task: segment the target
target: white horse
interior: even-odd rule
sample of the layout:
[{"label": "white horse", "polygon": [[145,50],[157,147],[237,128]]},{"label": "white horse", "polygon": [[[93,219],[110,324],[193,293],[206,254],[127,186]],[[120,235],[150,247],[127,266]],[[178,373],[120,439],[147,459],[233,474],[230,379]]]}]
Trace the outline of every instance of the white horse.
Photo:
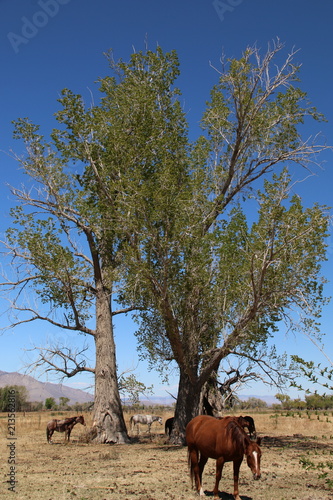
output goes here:
[{"label": "white horse", "polygon": [[138,434],[139,432],[139,424],[143,424],[148,426],[148,431],[150,434],[151,425],[156,421],[160,423],[162,426],[162,418],[159,416],[137,414],[136,414],[130,417],[131,428],[132,432],[136,424],[137,428]]}]

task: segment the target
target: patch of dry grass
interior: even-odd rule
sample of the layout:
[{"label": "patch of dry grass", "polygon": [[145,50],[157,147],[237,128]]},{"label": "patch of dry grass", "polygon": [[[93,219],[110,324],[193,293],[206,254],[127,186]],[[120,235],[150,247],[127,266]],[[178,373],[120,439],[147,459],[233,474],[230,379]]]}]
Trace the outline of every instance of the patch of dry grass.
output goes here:
[{"label": "patch of dry grass", "polygon": [[[47,421],[53,418],[62,418],[63,415],[42,412],[23,415],[17,414],[16,437],[17,481],[15,498],[19,500],[105,500],[193,500],[198,498],[191,486],[188,469],[186,448],[168,444],[164,435],[164,426],[154,423],[150,436],[142,426],[140,435],[129,433],[134,442],[129,445],[97,445],[84,442],[86,428],[78,424],[73,430],[70,443],[64,443],[64,434],[54,433],[54,445],[47,444],[45,430]],[[306,414],[290,416],[252,413],[259,434],[262,438],[262,479],[255,482],[244,460],[240,474],[240,493],[242,500],[333,500],[333,490],[329,488],[328,477],[319,477],[322,471],[317,468],[317,464],[333,462],[333,416],[313,415],[309,419]],[[0,467],[2,476],[0,497],[5,499],[14,498],[7,488],[8,463],[6,457],[7,424],[6,415],[0,415],[1,457]],[[220,499],[232,500],[232,463],[226,463],[220,485]],[[203,475],[203,485],[209,499],[214,483],[215,461],[209,459]],[[85,412],[84,416],[88,426],[92,424],[91,415]],[[162,415],[163,421],[172,415],[168,412]],[[128,425],[130,414],[125,414],[125,420]],[[305,468],[312,463],[314,468]]]}]

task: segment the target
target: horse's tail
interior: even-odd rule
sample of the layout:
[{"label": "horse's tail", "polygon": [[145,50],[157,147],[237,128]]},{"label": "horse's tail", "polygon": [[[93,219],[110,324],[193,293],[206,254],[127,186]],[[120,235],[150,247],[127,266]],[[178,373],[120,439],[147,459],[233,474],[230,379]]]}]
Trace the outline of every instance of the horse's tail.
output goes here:
[{"label": "horse's tail", "polygon": [[188,465],[190,474],[191,484],[193,488],[193,482],[195,477],[194,470],[194,463],[192,459],[191,458],[191,453],[194,452],[196,453],[197,457],[197,463],[198,461],[198,451],[194,448],[192,448],[188,447]]},{"label": "horse's tail", "polygon": [[131,429],[133,429],[133,414],[130,418],[130,421]]},{"label": "horse's tail", "polygon": [[46,432],[47,442],[49,442],[49,438],[50,432],[48,426],[46,428]]}]

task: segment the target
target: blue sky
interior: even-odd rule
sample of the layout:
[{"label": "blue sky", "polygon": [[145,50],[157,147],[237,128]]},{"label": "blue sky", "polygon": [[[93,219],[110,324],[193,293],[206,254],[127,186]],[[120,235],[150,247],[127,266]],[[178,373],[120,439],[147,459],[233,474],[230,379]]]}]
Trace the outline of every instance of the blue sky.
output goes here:
[{"label": "blue sky", "polygon": [[[0,50],[1,60],[0,97],[0,192],[1,201],[0,238],[9,224],[8,211],[13,204],[6,184],[17,185],[24,181],[16,163],[8,153],[12,148],[18,153],[22,152],[22,145],[12,139],[12,120],[27,116],[35,123],[41,124],[41,132],[47,135],[55,124],[53,115],[58,108],[57,100],[62,89],[66,87],[82,95],[88,104],[97,93],[96,80],[108,74],[108,65],[103,53],[112,48],[116,59],[128,59],[133,50],[143,50],[146,42],[153,51],[158,43],[165,51],[175,49],[179,54],[181,74],[177,83],[182,92],[182,100],[190,126],[191,138],[195,138],[198,132],[198,124],[211,88],[217,81],[217,74],[210,65],[218,67],[222,51],[229,57],[239,57],[246,46],[255,44],[265,52],[268,43],[277,37],[286,44],[286,54],[294,47],[300,49],[296,59],[303,64],[300,75],[302,88],[307,91],[312,103],[327,117],[328,123],[313,123],[304,127],[304,137],[321,131],[328,144],[332,144],[333,103],[331,93],[333,78],[332,50],[333,46],[333,2],[329,0],[312,1],[308,0],[220,0],[218,4],[210,0],[154,0],[116,2],[111,0],[0,0]],[[67,334],[51,330],[47,325],[35,323],[0,336],[0,371],[17,371],[23,368],[25,357],[24,350],[60,335],[65,339]],[[117,358],[120,371],[136,367],[136,375],[146,384],[154,384],[156,394],[167,395],[165,389],[175,393],[178,379],[172,377],[170,387],[164,386],[154,372],[148,372],[146,364],[138,362],[133,332],[135,328],[130,318],[116,321]],[[315,203],[333,205],[332,188],[333,182],[332,153],[327,152],[319,159],[326,163],[323,171],[299,187],[298,191],[309,206]],[[326,361],[309,341],[303,338],[284,337],[282,333],[277,344],[279,348],[318,361]],[[325,347],[328,355],[333,358],[332,316],[331,305],[325,309],[322,321],[322,331],[326,332]],[[333,240],[329,239],[329,259],[322,272],[332,282]],[[244,390],[249,394],[270,394],[269,390],[258,383]],[[71,380],[71,385],[83,387],[90,383],[86,377]],[[330,283],[326,289],[326,295],[333,295],[333,287]],[[0,320],[2,327],[6,322],[6,316],[1,313]],[[77,343],[77,337],[73,335],[67,343]],[[1,303],[2,313],[6,305]]]}]

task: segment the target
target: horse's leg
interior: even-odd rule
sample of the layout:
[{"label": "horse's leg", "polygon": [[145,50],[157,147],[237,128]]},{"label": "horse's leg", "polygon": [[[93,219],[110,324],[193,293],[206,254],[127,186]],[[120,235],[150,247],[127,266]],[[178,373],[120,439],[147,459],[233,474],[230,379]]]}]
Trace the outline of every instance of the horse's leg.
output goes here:
[{"label": "horse's leg", "polygon": [[208,457],[204,456],[201,453],[200,455],[200,459],[198,464],[199,466],[199,476],[201,488],[200,493],[202,495],[204,495],[202,485],[202,477],[204,468],[208,460]]},{"label": "horse's leg", "polygon": [[219,497],[219,483],[221,479],[222,475],[222,472],[224,464],[224,459],[223,457],[219,457],[216,461],[216,477],[215,484],[213,492],[214,496],[214,499],[218,499]]},{"label": "horse's leg", "polygon": [[51,439],[54,432],[54,429],[50,430],[48,432],[48,441],[49,443],[53,443],[52,439]]},{"label": "horse's leg", "polygon": [[237,500],[241,500],[241,499],[239,495],[239,489],[238,485],[239,477],[239,473],[241,462],[242,464],[243,457],[239,460],[234,460],[233,462],[234,482],[234,499]]},{"label": "horse's leg", "polygon": [[72,431],[75,425],[76,424],[72,425],[74,424],[70,425],[67,429],[66,433],[67,437],[67,440],[69,443],[70,439],[71,431]]},{"label": "horse's leg", "polygon": [[189,451],[189,459],[191,470],[191,474],[192,480],[194,476],[196,490],[199,494],[199,495],[203,496],[204,494],[202,487],[200,472],[199,461],[198,450],[194,448],[190,450]]}]

